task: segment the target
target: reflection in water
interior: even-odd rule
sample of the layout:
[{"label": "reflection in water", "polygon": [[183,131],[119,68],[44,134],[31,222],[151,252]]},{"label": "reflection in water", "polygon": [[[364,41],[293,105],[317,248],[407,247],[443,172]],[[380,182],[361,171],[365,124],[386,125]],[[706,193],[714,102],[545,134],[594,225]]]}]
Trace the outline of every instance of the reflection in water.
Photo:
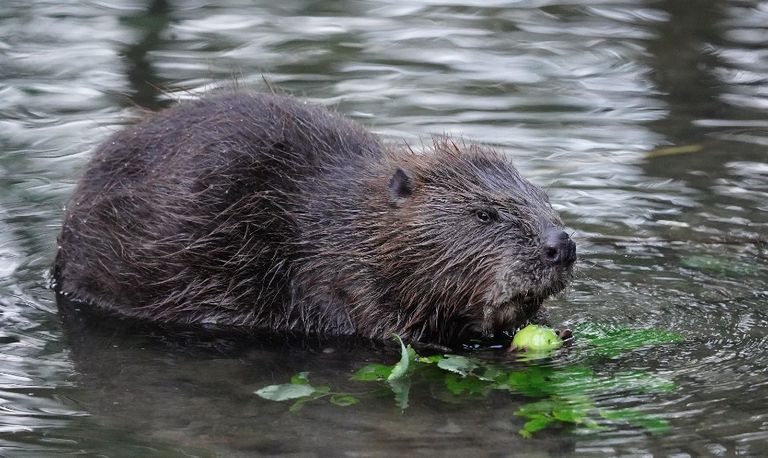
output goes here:
[{"label": "reflection in water", "polygon": [[131,100],[139,107],[154,110],[167,106],[167,103],[160,103],[158,96],[167,82],[158,77],[147,56],[149,52],[155,50],[162,42],[161,35],[166,29],[170,21],[171,8],[166,0],[153,0],[148,3],[146,11],[141,14],[125,18],[124,22],[136,28],[141,36],[140,40],[126,47],[123,53],[127,65],[126,76],[132,88]]},{"label": "reflection in water", "polygon": [[[0,3],[0,283],[0,448],[9,454],[83,451],[117,456],[299,452],[333,455],[345,450],[385,454],[568,452],[595,454],[760,454],[768,438],[768,415],[759,400],[768,396],[768,309],[768,273],[765,236],[768,231],[767,109],[768,105],[768,8],[759,0],[526,2],[449,1],[217,2],[193,1],[31,2],[10,0]],[[570,292],[555,301],[554,318],[571,326],[590,322],[674,330],[687,338],[679,347],[635,351],[594,363],[595,372],[644,371],[676,382],[678,390],[661,396],[609,393],[599,399],[601,408],[640,407],[671,421],[671,434],[656,437],[631,427],[584,436],[557,429],[525,442],[518,438],[517,400],[506,397],[475,403],[435,403],[428,392],[417,396],[406,414],[395,412],[390,398],[341,411],[330,406],[310,406],[295,416],[282,405],[256,400],[251,391],[309,369],[313,379],[344,387],[351,370],[368,361],[385,361],[391,354],[362,348],[332,352],[236,346],[218,349],[164,340],[161,331],[129,333],[69,324],[66,342],[47,281],[63,206],[92,146],[135,117],[140,108],[156,108],[211,86],[228,86],[235,73],[245,87],[261,88],[263,74],[281,89],[337,108],[386,136],[418,146],[429,133],[450,132],[504,148],[532,181],[548,186],[553,202],[575,232],[581,250],[580,273]],[[647,154],[667,145],[687,147],[674,154]]]},{"label": "reflection in water", "polygon": [[[275,455],[312,453],[323,456],[384,450],[409,450],[417,454],[422,449],[431,456],[448,452],[466,456],[480,447],[489,453],[525,453],[544,452],[555,455],[572,452],[575,442],[567,436],[542,434],[535,440],[524,440],[517,432],[525,421],[512,414],[520,405],[519,400],[507,395],[485,408],[462,409],[458,399],[448,403],[432,400],[427,386],[411,393],[412,405],[406,415],[397,413],[391,394],[386,391],[368,398],[362,406],[364,413],[352,408],[347,410],[324,403],[314,403],[304,406],[299,415],[289,412],[286,406],[261,400],[253,393],[263,386],[288,380],[295,373],[307,370],[316,381],[333,380],[334,389],[361,390],[346,378],[366,360],[383,362],[396,359],[396,353],[351,341],[297,342],[287,348],[284,341],[267,342],[247,336],[176,331],[171,337],[155,328],[111,321],[64,307],[63,314],[68,343],[77,373],[76,382],[84,390],[76,396],[78,404],[94,416],[94,421],[115,430],[127,431],[152,447],[169,454],[198,453]],[[478,426],[484,431],[482,438],[475,437]],[[183,448],[174,450],[172,443],[184,444]]]},{"label": "reflection in water", "polygon": [[[692,8],[684,2],[665,2],[659,6],[668,14],[669,21],[658,24],[655,39],[650,42],[648,48],[653,54],[649,62],[653,65],[653,78],[662,98],[666,101],[669,108],[668,116],[651,124],[656,131],[663,135],[664,143],[674,145],[699,144],[703,146],[703,152],[677,160],[647,160],[646,167],[651,175],[685,178],[697,188],[709,186],[711,177],[705,180],[697,179],[692,170],[721,172],[725,162],[741,159],[765,158],[762,152],[746,149],[742,146],[716,141],[724,135],[710,128],[717,125],[719,120],[729,120],[721,125],[727,131],[750,126],[755,118],[764,118],[764,114],[747,105],[722,103],[730,97],[728,93],[739,86],[722,84],[721,79],[728,74],[721,49],[729,40],[725,36],[734,35],[734,30],[726,26],[729,13],[735,16],[734,7],[718,1],[700,1]],[[754,62],[761,60],[760,50],[746,48],[740,51],[743,57],[751,55]],[[738,15],[750,14],[741,10]]]},{"label": "reflection in water", "polygon": [[664,135],[666,141],[672,144],[680,144],[680,140],[701,142],[703,132],[695,126],[694,120],[720,118],[728,107],[719,102],[719,93],[721,89],[713,72],[718,64],[718,58],[711,48],[712,44],[720,41],[719,35],[722,30],[719,24],[725,5],[721,2],[713,0],[697,1],[694,8],[686,2],[664,2],[658,6],[667,14],[668,20],[656,24],[655,37],[649,42],[648,49],[653,55],[649,62],[653,67],[652,77],[659,92],[669,108],[669,115],[663,119],[654,123],[654,127]]}]

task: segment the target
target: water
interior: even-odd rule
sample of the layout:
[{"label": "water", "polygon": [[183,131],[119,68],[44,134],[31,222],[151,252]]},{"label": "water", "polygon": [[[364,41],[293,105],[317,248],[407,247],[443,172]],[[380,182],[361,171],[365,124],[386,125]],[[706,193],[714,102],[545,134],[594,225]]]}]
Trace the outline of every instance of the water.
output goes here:
[{"label": "water", "polygon": [[[760,455],[768,444],[768,268],[765,244],[768,218],[768,5],[758,1],[696,1],[540,0],[535,2],[450,0],[351,2],[149,1],[125,0],[58,2],[5,0],[0,7],[0,434],[1,454],[15,456],[80,453],[110,456],[191,456],[275,454],[334,456],[564,454]],[[658,435],[621,423],[595,433],[550,427],[525,440],[517,434],[525,420],[513,414],[526,400],[503,392],[478,400],[440,399],[428,385],[414,387],[409,408],[401,414],[388,394],[345,409],[321,402],[306,405],[298,415],[287,411],[287,405],[259,400],[252,391],[269,384],[286,382],[295,372],[310,371],[312,380],[354,390],[347,376],[367,362],[394,362],[398,356],[391,351],[335,346],[334,351],[257,345],[223,339],[170,339],[160,330],[122,331],[109,326],[62,326],[48,278],[64,204],[94,145],[147,108],[156,109],[217,87],[264,88],[264,79],[285,91],[336,108],[390,139],[418,144],[434,133],[453,133],[506,150],[528,177],[546,187],[578,242],[581,259],[576,280],[568,292],[552,301],[555,321],[574,327],[586,323],[669,330],[685,335],[685,342],[636,350],[612,357],[592,358],[582,346],[550,363],[557,367],[577,362],[606,377],[621,371],[640,371],[675,382],[676,390],[660,393],[605,391],[593,399],[601,408],[636,408],[670,421],[669,433]]]}]

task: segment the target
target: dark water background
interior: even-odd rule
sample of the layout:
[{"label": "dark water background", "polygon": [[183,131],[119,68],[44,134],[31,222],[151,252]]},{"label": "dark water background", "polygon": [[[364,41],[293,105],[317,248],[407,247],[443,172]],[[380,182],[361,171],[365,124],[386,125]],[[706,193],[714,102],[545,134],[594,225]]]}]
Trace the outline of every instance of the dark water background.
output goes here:
[{"label": "dark water background", "polygon": [[[306,1],[98,0],[73,2],[3,0],[0,8],[0,454],[14,456],[78,453],[107,456],[191,456],[276,454],[336,456],[564,454],[757,455],[768,453],[768,160],[768,3],[759,1],[539,0],[529,2],[452,0]],[[310,370],[312,379],[344,388],[352,371],[368,361],[395,361],[393,353],[362,348],[323,350],[262,348],[225,341],[185,342],[147,333],[62,326],[48,281],[63,206],[93,147],[145,108],[156,108],[237,81],[244,87],[263,89],[263,75],[283,90],[335,108],[391,139],[417,143],[433,133],[451,133],[494,145],[510,153],[527,176],[546,188],[578,241],[581,259],[574,287],[552,302],[556,320],[570,326],[589,323],[672,330],[686,336],[682,344],[655,346],[589,362],[598,375],[623,370],[643,371],[674,381],[678,389],[664,394],[612,392],[594,399],[602,407],[633,407],[670,421],[670,433],[658,436],[628,425],[588,434],[553,428],[524,441],[516,432],[525,420],[512,414],[523,402],[510,394],[469,402],[443,402],[424,390],[412,394],[411,407],[401,414],[387,396],[344,409],[324,403],[309,404],[298,414],[288,413],[286,404],[265,402],[251,393],[264,385],[285,382],[295,371]],[[712,268],[690,262],[701,255],[718,261]]]}]

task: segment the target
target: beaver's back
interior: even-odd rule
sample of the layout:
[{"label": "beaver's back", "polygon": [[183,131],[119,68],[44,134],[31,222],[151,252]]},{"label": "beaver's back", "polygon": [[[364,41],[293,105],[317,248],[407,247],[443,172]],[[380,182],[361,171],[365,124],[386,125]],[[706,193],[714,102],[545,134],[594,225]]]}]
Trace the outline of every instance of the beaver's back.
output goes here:
[{"label": "beaver's back", "polygon": [[237,94],[186,103],[153,116],[111,137],[97,149],[70,202],[61,235],[56,267],[57,286],[68,296],[127,314],[161,320],[189,322],[210,321],[238,324],[270,321],[270,314],[282,314],[268,304],[286,302],[293,239],[297,238],[295,211],[301,200],[300,185],[327,170],[379,157],[382,153],[376,139],[351,122],[318,107],[288,97]]}]

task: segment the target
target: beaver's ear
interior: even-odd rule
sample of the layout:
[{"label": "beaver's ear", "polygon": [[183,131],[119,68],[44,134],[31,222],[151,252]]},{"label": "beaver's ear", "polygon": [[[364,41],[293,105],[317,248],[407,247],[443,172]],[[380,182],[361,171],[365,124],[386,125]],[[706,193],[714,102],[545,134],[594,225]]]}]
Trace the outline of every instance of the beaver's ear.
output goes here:
[{"label": "beaver's ear", "polygon": [[413,179],[409,173],[398,167],[392,176],[389,182],[389,193],[391,200],[397,203],[410,196],[413,190]]}]

